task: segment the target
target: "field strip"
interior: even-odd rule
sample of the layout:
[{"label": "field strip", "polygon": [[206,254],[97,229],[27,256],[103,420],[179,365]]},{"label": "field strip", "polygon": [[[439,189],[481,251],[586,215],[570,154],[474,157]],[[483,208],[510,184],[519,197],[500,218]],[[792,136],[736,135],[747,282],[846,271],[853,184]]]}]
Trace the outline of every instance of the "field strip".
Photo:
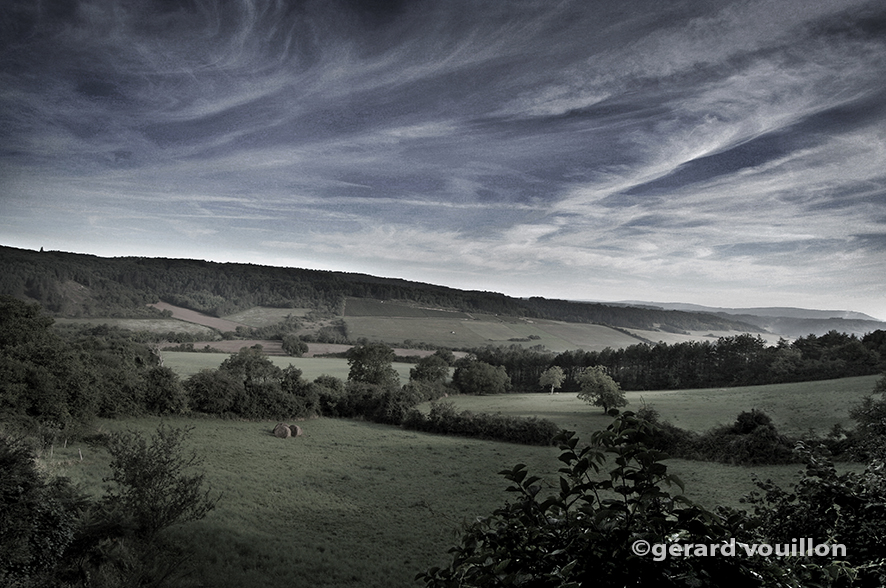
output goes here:
[{"label": "field strip", "polygon": [[154,303],[149,305],[162,311],[167,310],[172,313],[173,318],[187,322],[198,324],[223,331],[235,331],[237,327],[247,327],[247,325],[207,315],[199,312],[169,304],[165,302]]}]

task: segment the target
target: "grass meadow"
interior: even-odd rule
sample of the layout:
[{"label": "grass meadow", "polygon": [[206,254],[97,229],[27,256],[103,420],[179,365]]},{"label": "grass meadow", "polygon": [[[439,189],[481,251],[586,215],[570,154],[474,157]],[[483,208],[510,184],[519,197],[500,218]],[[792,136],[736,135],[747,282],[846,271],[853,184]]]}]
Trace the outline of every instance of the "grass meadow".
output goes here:
[{"label": "grass meadow", "polygon": [[[327,374],[344,380],[348,379],[349,367],[346,359],[340,358],[311,357],[305,358],[282,356],[267,356],[271,361],[280,368],[285,368],[291,365],[302,370],[304,379],[313,380],[320,375]],[[215,369],[231,355],[227,353],[210,353],[178,352],[162,351],[161,355],[166,366],[174,370],[181,378],[185,378],[198,372],[203,369]],[[409,372],[415,364],[395,362],[392,365],[399,375],[402,384],[409,380]]]},{"label": "grass meadow", "polygon": [[[443,562],[463,523],[489,513],[508,499],[507,482],[496,472],[522,462],[555,490],[558,449],[551,447],[536,447],[419,433],[357,420],[316,419],[299,422],[306,435],[281,441],[270,433],[274,423],[184,417],[150,418],[96,421],[95,426],[102,431],[135,430],[148,434],[162,422],[177,427],[194,427],[187,446],[203,457],[207,483],[222,496],[217,507],[206,519],[172,531],[192,546],[195,586],[260,587],[278,581],[316,587],[414,587],[413,574]],[[765,410],[786,433],[828,429],[833,422],[847,422],[847,407],[872,390],[876,376],[813,383],[712,390],[630,393],[631,408],[639,406],[641,396],[675,424],[698,431],[732,420],[739,411],[755,407]],[[754,489],[752,474],[777,481],[786,487],[797,478],[802,466],[758,466],[751,468],[669,459],[669,470],[684,479],[687,496],[709,508],[722,504],[740,507],[739,498]],[[537,394],[477,397],[459,396],[449,398],[461,409],[548,418],[584,437],[612,421],[599,410],[577,400],[573,394]],[[67,475],[86,489],[99,490],[108,471],[108,456],[100,448],[73,443],[43,453],[41,462],[51,473]]]}]

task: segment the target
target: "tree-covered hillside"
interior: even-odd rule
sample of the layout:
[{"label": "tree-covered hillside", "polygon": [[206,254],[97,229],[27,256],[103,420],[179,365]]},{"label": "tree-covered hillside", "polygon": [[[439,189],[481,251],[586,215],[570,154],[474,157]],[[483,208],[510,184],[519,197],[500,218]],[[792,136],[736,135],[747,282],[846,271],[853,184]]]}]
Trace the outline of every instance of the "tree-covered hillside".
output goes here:
[{"label": "tree-covered hillside", "polygon": [[40,304],[55,316],[143,316],[158,313],[145,305],[160,300],[216,316],[222,316],[257,306],[292,308],[300,307],[341,314],[345,297],[397,300],[424,306],[470,312],[602,324],[619,327],[684,331],[704,329],[757,331],[753,326],[725,318],[704,314],[553,300],[542,298],[519,299],[492,292],[460,290],[441,286],[362,274],[180,259],[130,257],[110,258],[53,251],[39,252],[0,246],[0,293]]}]

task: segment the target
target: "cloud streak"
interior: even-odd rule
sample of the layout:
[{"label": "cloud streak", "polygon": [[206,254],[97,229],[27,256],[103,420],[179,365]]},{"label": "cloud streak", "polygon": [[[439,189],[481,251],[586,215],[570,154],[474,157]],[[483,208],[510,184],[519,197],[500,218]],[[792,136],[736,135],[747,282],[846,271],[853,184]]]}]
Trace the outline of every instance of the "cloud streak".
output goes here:
[{"label": "cloud streak", "polygon": [[345,269],[518,294],[601,299],[663,298],[716,305],[846,306],[886,318],[881,292],[886,268],[882,255],[886,204],[886,11],[879,2],[696,1],[674,5],[643,0],[595,5],[577,1],[522,0],[504,5],[473,0],[372,2],[163,0],[135,3],[112,0],[37,3],[12,0],[0,10],[0,235],[6,244],[111,254],[162,255]]}]

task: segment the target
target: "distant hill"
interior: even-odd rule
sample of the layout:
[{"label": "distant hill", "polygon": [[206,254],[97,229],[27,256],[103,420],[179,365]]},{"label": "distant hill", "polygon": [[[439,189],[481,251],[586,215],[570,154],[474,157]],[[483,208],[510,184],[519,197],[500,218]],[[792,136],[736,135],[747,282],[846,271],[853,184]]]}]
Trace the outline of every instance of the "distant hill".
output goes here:
[{"label": "distant hill", "polygon": [[622,304],[635,306],[711,314],[752,324],[769,332],[792,338],[802,337],[810,334],[821,335],[833,330],[850,334],[863,335],[872,331],[886,329],[886,323],[863,313],[845,310],[818,310],[788,307],[730,308],[712,307],[683,303],[659,303],[636,301],[626,301]]},{"label": "distant hill", "polygon": [[346,297],[397,301],[426,307],[465,312],[598,324],[627,329],[659,330],[668,332],[707,331],[760,332],[759,327],[732,317],[696,312],[546,299],[539,297],[520,299],[493,292],[460,290],[442,286],[363,274],[181,259],[133,257],[105,258],[91,255],[0,247],[0,293],[39,303],[58,317],[126,317],[153,316],[160,312],[147,304],[162,301],[219,317],[259,306],[286,308],[306,308],[341,316]]}]

